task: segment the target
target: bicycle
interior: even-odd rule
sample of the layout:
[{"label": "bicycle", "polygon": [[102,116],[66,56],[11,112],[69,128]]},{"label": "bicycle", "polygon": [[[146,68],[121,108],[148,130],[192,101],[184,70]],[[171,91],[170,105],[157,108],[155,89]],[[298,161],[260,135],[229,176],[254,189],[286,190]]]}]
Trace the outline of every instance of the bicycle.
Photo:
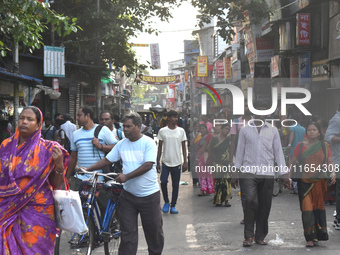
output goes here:
[{"label": "bicycle", "polygon": [[[79,191],[83,207],[84,218],[88,227],[88,231],[86,234],[82,235],[65,231],[60,231],[60,233],[56,240],[56,245],[54,255],[66,255],[70,254],[83,255],[91,255],[93,250],[103,244],[105,255],[111,255],[118,254],[118,249],[120,241],[120,229],[118,211],[117,209],[119,204],[118,198],[120,193],[123,188],[122,184],[118,183],[112,178],[109,176],[118,176],[118,173],[109,173],[105,174],[96,172],[89,172],[81,168],[77,169],[83,174],[90,174],[93,176],[88,180],[82,181]],[[106,193],[110,196],[103,219],[102,221],[97,201],[97,197],[99,194],[100,189],[104,189]],[[112,179],[104,183],[97,179],[101,176]],[[70,244],[68,245],[64,245],[66,241]]]}]

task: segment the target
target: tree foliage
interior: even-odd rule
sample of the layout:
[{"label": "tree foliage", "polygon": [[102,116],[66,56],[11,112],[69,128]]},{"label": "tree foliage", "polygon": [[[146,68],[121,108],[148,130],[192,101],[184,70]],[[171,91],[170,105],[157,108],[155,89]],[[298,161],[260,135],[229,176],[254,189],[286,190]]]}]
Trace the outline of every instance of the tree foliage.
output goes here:
[{"label": "tree foliage", "polygon": [[209,23],[212,17],[216,17],[218,30],[217,31],[222,38],[226,40],[231,40],[234,33],[233,30],[235,20],[236,21],[245,21],[249,16],[249,21],[255,24],[259,23],[263,18],[269,18],[271,11],[267,4],[265,0],[212,0],[208,1],[204,0],[191,0],[192,5],[200,9],[201,14],[199,25],[201,28],[205,23]]},{"label": "tree foliage", "polygon": [[2,0],[0,7],[0,47],[1,55],[5,56],[7,51],[12,50],[14,45],[18,42],[21,49],[32,52],[36,49],[39,49],[43,43],[43,32],[48,29],[48,24],[52,24],[56,33],[60,36],[65,36],[73,32],[77,32],[76,19],[61,15],[50,9],[45,7],[36,0]]},{"label": "tree foliage", "polygon": [[[168,21],[171,16],[171,9],[177,6],[176,0],[167,1],[161,0],[60,0],[53,6],[56,10],[67,15],[72,15],[78,18],[77,23],[84,29],[76,34],[70,35],[64,43],[67,47],[67,56],[70,61],[79,61],[87,64],[102,64],[111,62],[116,67],[120,67],[126,64],[128,74],[133,73],[138,69],[144,70],[146,65],[138,65],[134,50],[131,46],[127,45],[130,39],[138,36],[140,32],[154,33],[157,35],[159,32],[153,23],[154,18],[164,21]],[[98,56],[100,56],[101,62],[98,63]],[[99,11],[97,5],[98,1],[100,5]]]}]

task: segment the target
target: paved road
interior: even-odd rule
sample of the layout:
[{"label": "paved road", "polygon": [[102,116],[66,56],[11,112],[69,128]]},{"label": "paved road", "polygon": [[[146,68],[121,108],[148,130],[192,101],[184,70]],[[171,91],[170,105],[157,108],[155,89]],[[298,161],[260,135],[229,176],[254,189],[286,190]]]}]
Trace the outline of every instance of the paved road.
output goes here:
[{"label": "paved road", "polygon": [[[239,224],[242,217],[242,210],[238,190],[233,190],[234,198],[230,201],[232,208],[221,207],[217,208],[212,205],[212,195],[202,197],[198,197],[199,189],[192,186],[190,173],[183,173],[180,181],[187,181],[190,185],[180,185],[180,194],[177,208],[180,214],[176,215],[165,214],[163,218],[165,239],[164,255],[176,255],[183,254],[187,255],[202,254],[209,255],[236,254],[242,253],[251,254],[300,254],[337,254],[340,247],[340,231],[335,230],[332,226],[334,206],[326,206],[330,240],[326,242],[320,242],[320,245],[311,249],[306,249],[304,239],[298,200],[298,196],[290,194],[289,190],[285,190],[277,197],[273,198],[273,203],[269,221],[269,233],[266,239],[269,241],[269,246],[264,246],[254,245],[249,248],[242,248],[243,234],[243,226]],[[139,235],[140,239],[138,255],[143,255],[147,254],[147,247],[141,227],[139,227]],[[104,254],[102,246],[92,254],[99,255]]]}]

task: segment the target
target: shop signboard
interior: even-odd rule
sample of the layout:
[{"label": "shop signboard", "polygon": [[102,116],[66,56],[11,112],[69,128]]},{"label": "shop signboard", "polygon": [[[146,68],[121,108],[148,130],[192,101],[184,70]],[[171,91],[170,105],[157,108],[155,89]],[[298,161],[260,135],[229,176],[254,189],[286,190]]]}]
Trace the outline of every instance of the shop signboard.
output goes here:
[{"label": "shop signboard", "polygon": [[44,76],[47,77],[65,77],[65,47],[61,47],[47,46],[45,44],[44,49]]},{"label": "shop signboard", "polygon": [[225,78],[226,79],[232,79],[231,63],[231,59],[229,57],[225,57],[224,60],[224,66],[225,72],[224,70]]},{"label": "shop signboard", "polygon": [[216,77],[219,78],[224,78],[225,76],[224,64],[223,60],[219,60],[221,61],[216,61],[215,66],[216,64]]},{"label": "shop signboard", "polygon": [[277,55],[271,58],[271,76],[272,78],[276,77],[280,75],[280,67],[279,62],[280,60],[279,55]]},{"label": "shop signboard", "polygon": [[299,74],[300,72],[299,86],[302,86],[310,83],[310,53],[305,53],[299,56]]},{"label": "shop signboard", "polygon": [[274,42],[273,38],[257,38],[256,41],[256,61],[259,62],[264,62],[271,61],[271,57],[273,57],[274,53]]},{"label": "shop signboard", "polygon": [[155,44],[150,44],[151,59],[151,63],[155,70],[156,69],[161,69],[160,55],[159,50],[159,44],[157,43]]},{"label": "shop signboard", "polygon": [[308,13],[300,13],[296,15],[297,19],[296,36],[296,44],[299,45],[310,45],[311,36],[310,25],[310,14]]},{"label": "shop signboard", "polygon": [[317,81],[323,81],[329,79],[329,69],[330,67],[327,59],[319,61],[317,61],[313,62],[312,65],[312,75],[311,73],[313,83],[314,82]]},{"label": "shop signboard", "polygon": [[197,59],[197,77],[207,77],[208,75],[208,57],[206,56],[198,56]]}]

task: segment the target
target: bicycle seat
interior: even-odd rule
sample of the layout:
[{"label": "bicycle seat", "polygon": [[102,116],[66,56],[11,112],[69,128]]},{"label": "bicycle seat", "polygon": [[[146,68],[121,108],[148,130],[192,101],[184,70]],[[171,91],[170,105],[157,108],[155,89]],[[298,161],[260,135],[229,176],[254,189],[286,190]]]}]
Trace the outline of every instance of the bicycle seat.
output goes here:
[{"label": "bicycle seat", "polygon": [[113,192],[114,193],[120,193],[122,191],[123,187],[123,185],[113,180],[111,180],[109,181],[104,184],[104,188],[107,190],[109,190]]}]

